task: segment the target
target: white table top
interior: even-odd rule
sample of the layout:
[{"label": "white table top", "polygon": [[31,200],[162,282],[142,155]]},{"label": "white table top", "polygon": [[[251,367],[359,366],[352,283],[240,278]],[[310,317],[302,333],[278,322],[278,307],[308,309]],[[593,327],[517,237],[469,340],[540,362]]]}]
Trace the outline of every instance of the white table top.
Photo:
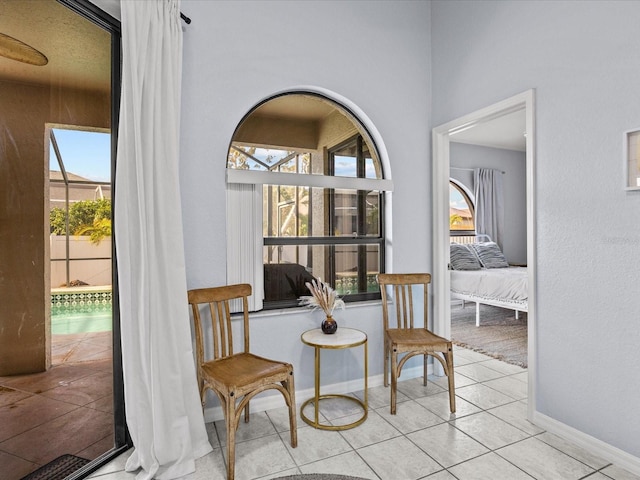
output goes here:
[{"label": "white table top", "polygon": [[301,336],[302,342],[311,346],[325,348],[347,348],[361,345],[367,341],[367,337],[365,333],[359,330],[339,326],[334,334],[326,334],[319,328],[304,332]]}]

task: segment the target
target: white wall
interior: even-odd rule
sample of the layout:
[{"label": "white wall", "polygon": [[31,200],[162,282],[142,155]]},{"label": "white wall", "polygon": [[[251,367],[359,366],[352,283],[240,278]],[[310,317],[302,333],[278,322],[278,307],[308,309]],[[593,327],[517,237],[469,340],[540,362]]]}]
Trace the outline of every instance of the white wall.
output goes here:
[{"label": "white wall", "polygon": [[640,378],[638,347],[640,340],[640,296],[638,291],[640,266],[640,192],[623,191],[622,132],[640,126],[640,38],[637,27],[640,16],[640,2],[563,1],[559,2],[517,1],[433,1],[432,10],[433,125],[438,125],[531,88],[536,88],[536,139],[537,311],[537,357],[536,404],[539,413],[638,458],[640,454],[640,411],[637,407]]},{"label": "white wall", "polygon": [[508,261],[513,264],[526,264],[527,260],[526,249],[527,245],[526,240],[526,160],[524,152],[451,142],[450,147],[450,153],[451,177],[461,182],[473,195],[474,189],[473,174],[471,170],[480,167],[503,171],[504,213],[505,229],[502,249]]},{"label": "white wall", "polygon": [[[390,160],[392,177],[398,186],[393,194],[393,229],[388,237],[394,271],[430,270],[430,208],[430,41],[429,37],[430,7],[427,2],[324,2],[259,1],[251,2],[182,0],[182,11],[194,21],[185,27],[182,120],[181,177],[188,286],[193,288],[226,283],[225,189],[225,169],[227,152],[234,130],[244,115],[259,101],[278,92],[302,85],[325,89],[344,97],[361,109],[380,132]],[[302,310],[267,316],[254,316],[252,322],[252,345],[255,353],[294,362],[297,390],[313,387],[313,351],[300,343],[300,335],[304,330],[319,326],[321,315]],[[369,335],[370,375],[382,373],[381,313],[379,305],[352,306],[335,314],[339,325],[361,328]],[[337,383],[362,378],[361,353],[349,351],[323,354],[323,383]]]}]

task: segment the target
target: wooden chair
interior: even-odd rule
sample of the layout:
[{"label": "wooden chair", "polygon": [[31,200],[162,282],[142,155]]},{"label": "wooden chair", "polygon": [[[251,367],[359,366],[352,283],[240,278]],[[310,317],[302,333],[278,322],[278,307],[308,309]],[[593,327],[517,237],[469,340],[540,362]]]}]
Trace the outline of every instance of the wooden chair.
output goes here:
[{"label": "wooden chair", "polygon": [[[455,413],[455,398],[453,353],[452,342],[431,332],[428,328],[428,286],[431,280],[431,275],[426,273],[411,273],[407,274],[378,274],[378,280],[382,298],[384,337],[384,385],[389,386],[389,362],[391,366],[391,414],[396,414],[397,380],[406,361],[413,356],[424,355],[424,385],[427,386],[427,361],[429,354],[441,363],[448,378],[450,412]],[[423,325],[414,326],[414,288],[416,288],[419,302],[420,289],[422,290],[423,318]],[[389,299],[387,286],[393,291],[393,304]]]},{"label": "wooden chair", "polygon": [[[277,390],[282,394],[289,409],[291,444],[294,449],[297,445],[296,411],[293,366],[289,364],[260,357],[249,352],[249,331],[248,298],[252,290],[248,283],[218,287],[197,289],[188,291],[188,301],[192,308],[195,329],[197,361],[197,376],[203,409],[205,404],[205,393],[208,388],[214,391],[219,398],[225,417],[227,441],[228,480],[233,480],[235,471],[235,436],[242,410],[244,410],[245,422],[249,422],[249,401],[256,395],[271,388]],[[244,352],[234,354],[230,300],[241,299],[243,307]],[[213,334],[213,354],[209,359],[205,360],[204,334],[202,317],[203,313],[211,317],[211,326]]]}]

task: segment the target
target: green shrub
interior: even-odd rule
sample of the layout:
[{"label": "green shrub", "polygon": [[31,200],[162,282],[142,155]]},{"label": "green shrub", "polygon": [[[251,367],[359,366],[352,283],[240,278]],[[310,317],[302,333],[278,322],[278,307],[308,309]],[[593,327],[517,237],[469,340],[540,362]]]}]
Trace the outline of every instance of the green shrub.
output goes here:
[{"label": "green shrub", "polygon": [[[69,210],[69,232],[73,235],[86,235],[91,237],[92,242],[97,244],[104,238],[111,235],[111,199],[102,199],[100,200],[88,200],[76,202],[70,205]],[[57,207],[51,210],[50,215],[50,233],[56,235],[66,235],[66,214],[65,210]]]}]

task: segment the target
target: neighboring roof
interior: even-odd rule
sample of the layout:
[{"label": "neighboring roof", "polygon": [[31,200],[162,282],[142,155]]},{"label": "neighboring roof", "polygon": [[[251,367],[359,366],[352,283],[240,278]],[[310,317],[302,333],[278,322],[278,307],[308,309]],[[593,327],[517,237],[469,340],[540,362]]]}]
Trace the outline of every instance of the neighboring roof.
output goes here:
[{"label": "neighboring roof", "polygon": [[[67,176],[69,180],[80,181],[85,181],[92,182],[92,180],[86,178],[75,174],[70,172],[67,172]],[[50,174],[49,176],[50,180],[64,180],[63,176],[61,171],[51,170],[50,169]]]},{"label": "neighboring roof", "polygon": [[450,207],[450,216],[457,215],[464,219],[464,218],[468,218],[471,219],[472,217],[471,213],[470,213],[469,209],[459,209],[452,207]]}]

